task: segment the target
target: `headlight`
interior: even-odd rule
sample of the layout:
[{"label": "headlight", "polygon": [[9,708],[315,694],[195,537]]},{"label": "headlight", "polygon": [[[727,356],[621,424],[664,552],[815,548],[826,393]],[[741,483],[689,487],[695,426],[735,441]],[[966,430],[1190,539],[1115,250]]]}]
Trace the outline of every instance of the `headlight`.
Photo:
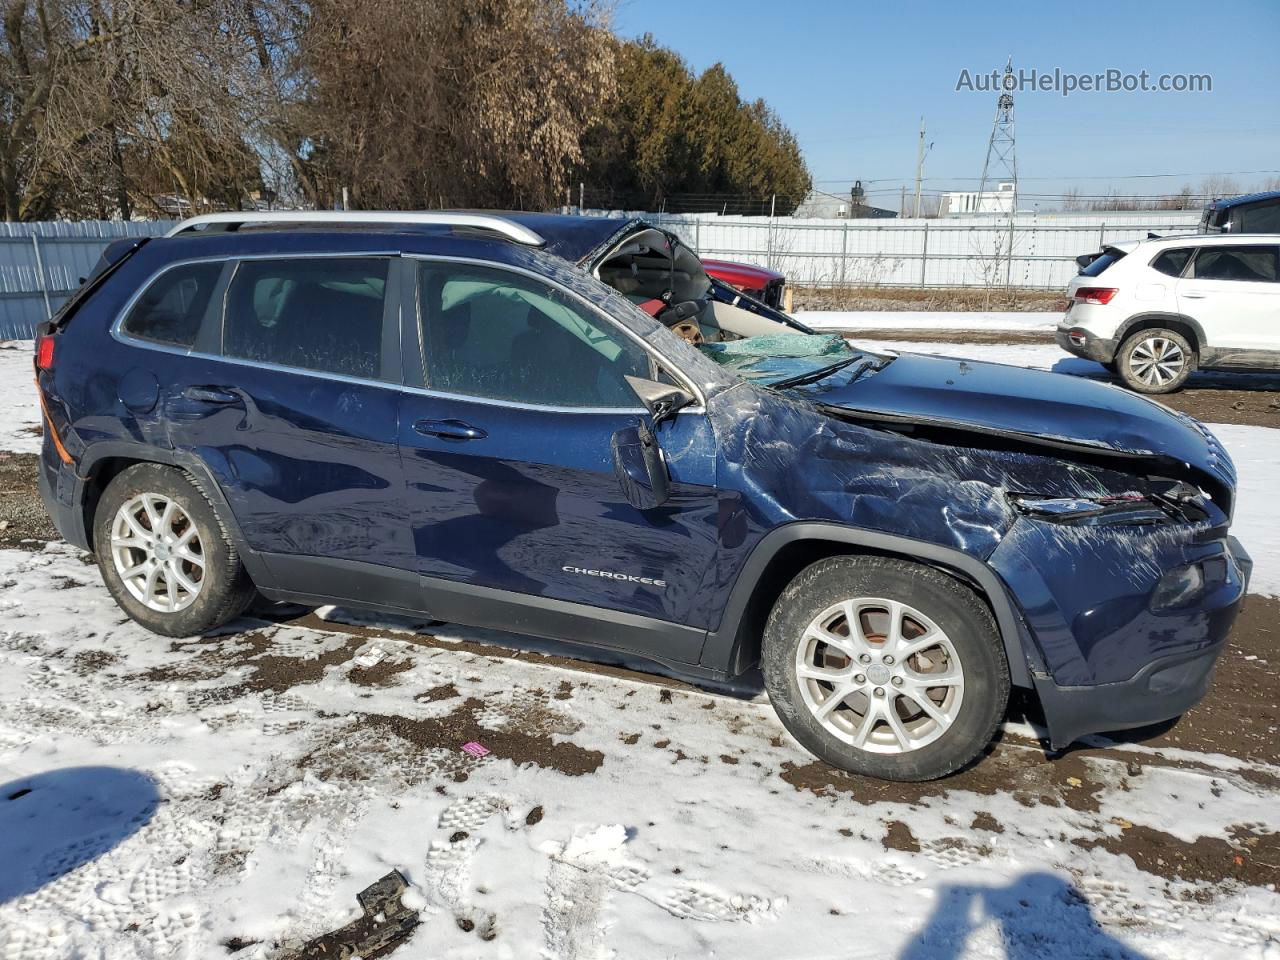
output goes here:
[{"label": "headlight", "polygon": [[1193,563],[1173,569],[1164,574],[1152,594],[1150,604],[1153,611],[1158,612],[1184,606],[1194,602],[1204,591],[1206,583],[1205,573],[1200,563]]}]

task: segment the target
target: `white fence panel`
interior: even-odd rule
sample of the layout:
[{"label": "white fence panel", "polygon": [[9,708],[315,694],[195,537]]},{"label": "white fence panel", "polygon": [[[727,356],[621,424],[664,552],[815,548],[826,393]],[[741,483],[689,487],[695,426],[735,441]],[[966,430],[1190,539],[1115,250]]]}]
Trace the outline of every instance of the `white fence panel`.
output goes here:
[{"label": "white fence panel", "polygon": [[1159,212],[1056,215],[1018,214],[1010,230],[1009,218],[980,217],[915,220],[798,219],[650,213],[640,215],[677,233],[704,257],[740,261],[766,266],[786,274],[792,284],[807,286],[1005,286],[1055,289],[1064,287],[1076,272],[1075,256],[1097,250],[1102,244],[1144,238],[1150,233],[1164,234],[1191,233],[1198,227],[1195,211]]},{"label": "white fence panel", "polygon": [[0,339],[30,339],[36,325],[46,319],[77,289],[81,278],[89,275],[106,245],[122,237],[160,235],[174,225],[169,221],[56,221],[28,223],[0,222]]}]

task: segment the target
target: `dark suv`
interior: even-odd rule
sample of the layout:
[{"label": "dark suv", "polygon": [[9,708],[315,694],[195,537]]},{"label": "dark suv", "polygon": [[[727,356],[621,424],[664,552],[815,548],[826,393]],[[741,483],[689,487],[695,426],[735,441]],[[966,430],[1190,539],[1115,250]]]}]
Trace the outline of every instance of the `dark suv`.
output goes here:
[{"label": "dark suv", "polygon": [[1115,387],[1024,369],[919,355],[882,356],[808,329],[762,303],[719,289],[675,237],[642,222],[548,215],[424,214],[222,214],[188,220],[163,239],[122,241],[37,340],[37,380],[47,419],[40,483],[49,511],[67,540],[95,552],[107,587],[132,618],[162,635],[197,635],[236,617],[254,597],[413,614],[588,644],[658,661],[687,677],[724,680],[758,665],[780,719],[807,749],[841,768],[888,778],[920,780],[953,772],[982,752],[1004,715],[1011,685],[1035,691],[1055,746],[1089,733],[1174,718],[1203,696],[1244,592],[1251,563],[1228,531],[1235,491],[1233,464],[1213,436],[1195,421]]},{"label": "dark suv", "polygon": [[1280,190],[1214,200],[1204,208],[1200,228],[1201,233],[1223,232],[1228,233],[1280,233]]}]

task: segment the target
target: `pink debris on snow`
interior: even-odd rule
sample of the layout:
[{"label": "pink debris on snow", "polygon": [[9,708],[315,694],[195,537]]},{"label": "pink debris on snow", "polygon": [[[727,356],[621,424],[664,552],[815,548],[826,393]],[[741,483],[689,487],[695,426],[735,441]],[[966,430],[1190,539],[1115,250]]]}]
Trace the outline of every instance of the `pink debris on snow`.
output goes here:
[{"label": "pink debris on snow", "polygon": [[461,747],[462,751],[476,757],[483,757],[491,753],[491,751],[479,743],[473,741],[465,744]]}]

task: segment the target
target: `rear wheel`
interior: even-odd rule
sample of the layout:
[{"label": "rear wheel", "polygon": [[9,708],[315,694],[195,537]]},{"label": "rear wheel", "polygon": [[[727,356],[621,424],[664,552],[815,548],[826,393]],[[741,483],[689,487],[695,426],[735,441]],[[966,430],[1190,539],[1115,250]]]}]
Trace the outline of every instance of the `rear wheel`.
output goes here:
[{"label": "rear wheel", "polygon": [[1125,384],[1135,391],[1148,394],[1162,394],[1177,390],[1182,386],[1196,365],[1196,351],[1180,333],[1164,328],[1141,330],[1126,340],[1117,353],[1116,359],[1118,372]]},{"label": "rear wheel", "polygon": [[923,565],[879,557],[835,557],[820,561],[802,571],[778,598],[766,626],[762,654],[764,681],[781,721],[803,746],[824,760],[847,771],[893,780],[920,781],[948,775],[970,762],[987,746],[1004,714],[1010,686],[1007,664],[992,614],[976,595],[947,575]]},{"label": "rear wheel", "polygon": [[96,513],[94,543],[99,566],[108,589],[129,616],[151,631],[170,636],[191,636],[214,629],[241,614],[255,595],[253,584],[241,565],[237,551],[210,502],[184,472],[157,464],[139,464],[124,471],[112,480],[100,499]]}]

